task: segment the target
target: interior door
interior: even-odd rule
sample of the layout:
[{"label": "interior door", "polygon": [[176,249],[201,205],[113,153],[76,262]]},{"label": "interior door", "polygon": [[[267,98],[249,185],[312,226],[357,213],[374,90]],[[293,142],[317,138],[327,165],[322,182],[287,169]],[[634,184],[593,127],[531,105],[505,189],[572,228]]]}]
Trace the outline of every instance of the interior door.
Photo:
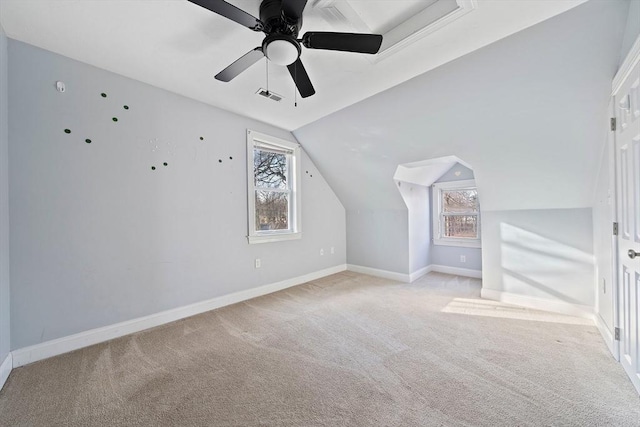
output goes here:
[{"label": "interior door", "polygon": [[618,247],[619,317],[620,361],[636,388],[640,393],[640,333],[639,322],[640,300],[640,65],[638,63],[615,95],[616,115],[616,181],[618,224]]}]

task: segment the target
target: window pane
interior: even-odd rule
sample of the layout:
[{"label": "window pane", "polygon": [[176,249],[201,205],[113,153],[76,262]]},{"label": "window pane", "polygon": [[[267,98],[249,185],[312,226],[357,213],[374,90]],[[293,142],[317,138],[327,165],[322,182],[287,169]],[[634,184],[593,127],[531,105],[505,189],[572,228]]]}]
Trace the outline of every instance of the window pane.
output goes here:
[{"label": "window pane", "polygon": [[450,216],[444,215],[444,228],[443,237],[452,238],[471,238],[475,239],[478,238],[478,232],[477,227],[478,217],[475,215],[458,215]]},{"label": "window pane", "polygon": [[254,184],[256,187],[269,188],[274,188],[287,189],[287,177],[288,173],[287,156],[286,154],[272,152],[258,149],[254,149]]},{"label": "window pane", "polygon": [[442,190],[442,200],[443,212],[448,213],[465,213],[478,212],[477,193],[477,189],[466,189],[462,190]]},{"label": "window pane", "polygon": [[289,193],[276,192],[260,190],[256,190],[255,201],[255,223],[256,231],[275,230],[285,230],[289,228]]}]

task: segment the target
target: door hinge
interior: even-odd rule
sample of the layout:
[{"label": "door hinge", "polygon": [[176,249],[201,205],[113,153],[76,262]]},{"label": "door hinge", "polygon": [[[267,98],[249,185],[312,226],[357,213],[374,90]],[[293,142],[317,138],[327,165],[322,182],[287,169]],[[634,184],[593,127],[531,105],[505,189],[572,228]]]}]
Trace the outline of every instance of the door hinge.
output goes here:
[{"label": "door hinge", "polygon": [[618,236],[618,224],[619,223],[615,222],[613,224],[613,234],[614,236]]},{"label": "door hinge", "polygon": [[616,327],[614,329],[614,338],[616,341],[620,341],[620,328]]},{"label": "door hinge", "polygon": [[612,118],[611,117],[610,122],[611,131],[616,131],[617,127],[617,122],[616,118]]}]

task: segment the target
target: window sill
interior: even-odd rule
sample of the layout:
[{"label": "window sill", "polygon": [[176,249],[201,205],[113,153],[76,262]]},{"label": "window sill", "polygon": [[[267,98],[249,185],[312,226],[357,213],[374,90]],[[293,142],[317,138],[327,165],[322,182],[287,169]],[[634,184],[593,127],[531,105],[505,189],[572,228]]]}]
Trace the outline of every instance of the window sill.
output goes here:
[{"label": "window sill", "polygon": [[248,242],[249,244],[253,244],[268,243],[281,241],[294,240],[302,239],[302,235],[301,231],[296,233],[288,233],[276,234],[278,233],[271,234],[255,235],[247,236]]},{"label": "window sill", "polygon": [[472,240],[460,240],[438,239],[434,239],[433,244],[437,246],[447,246],[460,247],[477,248],[481,248],[481,241],[476,239]]}]

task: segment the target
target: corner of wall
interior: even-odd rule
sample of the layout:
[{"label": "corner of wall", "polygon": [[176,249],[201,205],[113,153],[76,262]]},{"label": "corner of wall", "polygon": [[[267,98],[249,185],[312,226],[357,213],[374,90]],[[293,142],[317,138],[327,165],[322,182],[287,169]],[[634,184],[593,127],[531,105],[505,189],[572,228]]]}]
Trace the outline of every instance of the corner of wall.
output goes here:
[{"label": "corner of wall", "polygon": [[9,262],[9,204],[8,140],[9,136],[8,131],[8,40],[1,25],[0,27],[0,364],[0,389],[7,379],[12,367],[10,348],[10,285]]}]

